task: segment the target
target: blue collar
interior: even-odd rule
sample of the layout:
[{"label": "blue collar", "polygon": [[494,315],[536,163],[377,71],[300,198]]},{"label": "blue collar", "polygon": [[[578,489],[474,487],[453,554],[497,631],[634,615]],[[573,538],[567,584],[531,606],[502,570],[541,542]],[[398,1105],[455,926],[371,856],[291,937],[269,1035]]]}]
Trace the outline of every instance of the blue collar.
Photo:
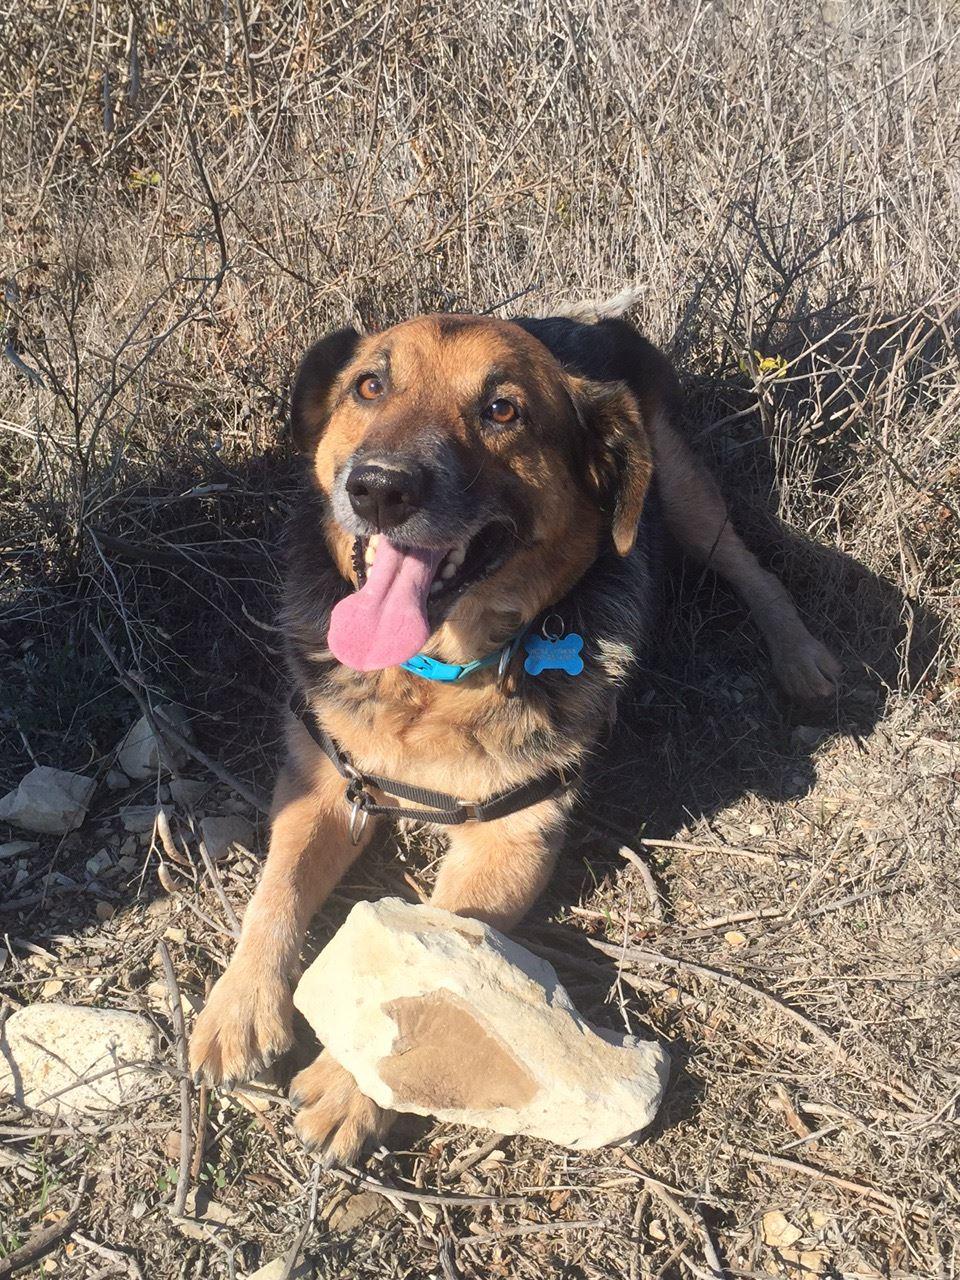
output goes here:
[{"label": "blue collar", "polygon": [[448,683],[458,682],[484,668],[508,665],[521,640],[528,630],[526,627],[522,632],[515,636],[504,646],[483,658],[463,664],[446,663],[421,653],[400,664],[403,669],[424,679],[437,682]]}]

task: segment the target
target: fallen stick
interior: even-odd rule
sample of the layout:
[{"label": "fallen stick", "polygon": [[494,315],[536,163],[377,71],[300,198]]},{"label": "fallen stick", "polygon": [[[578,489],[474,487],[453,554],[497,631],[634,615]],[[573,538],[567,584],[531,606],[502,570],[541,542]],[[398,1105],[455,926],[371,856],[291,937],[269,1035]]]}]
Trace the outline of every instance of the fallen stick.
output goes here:
[{"label": "fallen stick", "polygon": [[725,1144],[725,1149],[756,1164],[763,1164],[793,1172],[818,1181],[824,1181],[836,1187],[865,1197],[890,1212],[898,1214],[904,1213],[925,1220],[929,1219],[929,1210],[918,1208],[904,1209],[896,1198],[867,1184],[837,1175],[816,1166],[775,1155]]},{"label": "fallen stick", "polygon": [[102,1275],[119,1270],[124,1271],[134,1280],[143,1280],[143,1273],[137,1260],[131,1255],[103,1245],[79,1232],[75,1232],[74,1237],[75,1241],[83,1247],[110,1261],[112,1266],[96,1274]]},{"label": "fallen stick", "polygon": [[87,1184],[87,1175],[83,1174],[71,1207],[64,1218],[48,1227],[36,1232],[21,1246],[10,1254],[0,1260],[0,1280],[4,1280],[18,1270],[37,1262],[73,1233],[79,1219],[80,1203]]},{"label": "fallen stick", "polygon": [[539,1223],[530,1223],[514,1226],[505,1227],[497,1231],[488,1231],[460,1237],[458,1243],[476,1243],[495,1242],[507,1237],[512,1237],[546,1233],[607,1228],[610,1224],[608,1219],[600,1218],[591,1220],[558,1221]]},{"label": "fallen stick", "polygon": [[319,1180],[321,1169],[321,1165],[318,1161],[314,1167],[310,1182],[311,1193],[304,1222],[287,1254],[279,1280],[290,1280],[298,1261],[300,1253],[315,1220],[317,1204],[319,1193]]},{"label": "fallen stick", "polygon": [[[199,1087],[198,1117],[193,1159],[190,1170],[191,1178],[195,1183],[199,1180],[205,1148],[208,1117],[209,1086],[202,1081]],[[209,997],[212,986],[212,980],[208,977],[205,983],[205,1002]]]},{"label": "fallen stick", "polygon": [[178,1066],[180,1078],[181,1147],[177,1186],[172,1212],[174,1217],[183,1217],[190,1184],[192,1159],[192,1138],[191,1107],[192,1090],[185,1027],[180,992],[171,958],[165,942],[161,940],[157,945],[163,966],[168,990],[171,1018],[176,1039]]},{"label": "fallen stick", "polygon": [[718,1280],[727,1280],[728,1273],[722,1264],[703,1215],[695,1205],[690,1212],[677,1202],[661,1184],[653,1182],[647,1182],[648,1188],[687,1228],[693,1234],[699,1236],[705,1259],[712,1274]]},{"label": "fallen stick", "polygon": [[800,860],[797,856],[788,854],[776,855],[734,846],[720,845],[704,845],[668,839],[639,838],[637,843],[652,848],[663,848],[693,853],[714,854],[723,854],[766,863],[795,862]]},{"label": "fallen stick", "polygon": [[23,1245],[5,1258],[0,1259],[0,1280],[4,1280],[18,1270],[36,1263],[54,1249],[62,1241],[72,1234],[79,1219],[79,1209],[74,1209],[62,1220],[33,1234]]},{"label": "fallen stick", "polygon": [[[678,973],[687,973],[714,981],[753,996],[775,1007],[807,1031],[809,1035],[829,1048],[844,1065],[857,1069],[856,1059],[818,1024],[781,998],[724,970],[688,961],[659,952],[628,946],[617,946],[584,936],[584,942],[621,963],[627,959],[639,964],[654,968],[666,968]],[[905,1083],[894,1085],[878,1080],[873,1082],[876,1087],[915,1113],[918,1109],[917,1097]]]},{"label": "fallen stick", "polygon": [[650,913],[655,920],[663,922],[664,914],[660,893],[653,875],[647,863],[631,848],[627,845],[622,845],[619,849],[620,856],[627,860],[638,872],[642,880],[647,893],[650,907]]},{"label": "fallen stick", "polygon": [[679,973],[687,973],[712,980],[753,996],[775,1007],[806,1030],[809,1035],[829,1048],[840,1059],[846,1061],[848,1056],[837,1041],[815,1022],[776,995],[722,970],[688,961],[662,953],[629,946],[622,947],[585,937],[585,941],[593,948],[617,960],[629,960],[648,967],[669,969]]},{"label": "fallen stick", "polygon": [[388,1198],[396,1198],[421,1203],[455,1206],[489,1206],[497,1204],[520,1203],[527,1203],[529,1197],[520,1195],[508,1196],[477,1196],[453,1193],[449,1194],[432,1193],[386,1185],[361,1175],[356,1175],[344,1170],[334,1168],[328,1171],[334,1177],[352,1186],[373,1192]]}]

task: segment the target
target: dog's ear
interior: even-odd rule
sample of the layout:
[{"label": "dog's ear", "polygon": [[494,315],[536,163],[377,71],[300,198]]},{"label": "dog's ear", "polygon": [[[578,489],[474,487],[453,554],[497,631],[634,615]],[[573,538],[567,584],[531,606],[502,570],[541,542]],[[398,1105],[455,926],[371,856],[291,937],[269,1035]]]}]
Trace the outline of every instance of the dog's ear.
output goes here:
[{"label": "dog's ear", "polygon": [[325,426],[329,413],[330,392],[339,373],[352,357],[361,336],[352,328],[343,328],[327,335],[308,350],[298,369],[291,394],[291,434],[297,448],[304,453],[316,446]]},{"label": "dog's ear", "polygon": [[636,398],[625,384],[620,382],[597,382],[568,375],[570,396],[586,436],[587,479],[602,508],[611,514],[613,544],[620,555],[627,556],[634,546],[639,520],[653,470],[652,446]]}]

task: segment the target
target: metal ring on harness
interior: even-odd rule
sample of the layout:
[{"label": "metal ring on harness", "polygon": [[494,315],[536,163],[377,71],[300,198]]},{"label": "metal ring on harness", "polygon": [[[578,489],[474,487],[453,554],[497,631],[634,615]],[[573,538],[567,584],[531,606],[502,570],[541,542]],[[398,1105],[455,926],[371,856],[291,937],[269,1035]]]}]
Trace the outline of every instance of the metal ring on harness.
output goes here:
[{"label": "metal ring on harness", "polygon": [[370,798],[362,786],[362,779],[356,773],[345,790],[345,801],[352,806],[348,829],[349,837],[353,846],[357,846],[362,837],[369,819],[367,804]]},{"label": "metal ring on harness", "polygon": [[541,635],[546,639],[552,641],[558,641],[565,635],[565,623],[558,613],[551,613],[545,618],[541,626]]}]

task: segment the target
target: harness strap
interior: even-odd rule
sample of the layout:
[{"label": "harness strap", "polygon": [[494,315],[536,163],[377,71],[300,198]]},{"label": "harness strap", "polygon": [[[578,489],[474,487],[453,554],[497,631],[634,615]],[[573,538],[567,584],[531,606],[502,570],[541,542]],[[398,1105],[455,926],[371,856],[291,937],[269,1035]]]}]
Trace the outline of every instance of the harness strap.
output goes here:
[{"label": "harness strap", "polygon": [[[293,695],[290,702],[291,710],[346,781],[345,800],[352,808],[351,837],[358,840],[363,825],[357,826],[359,817],[384,816],[417,820],[434,824],[454,826],[470,822],[488,822],[511,815],[570,788],[579,778],[579,771],[557,767],[530,781],[500,793],[480,803],[466,803],[451,795],[360,772],[339,745],[325,730],[302,696]],[[396,798],[421,807],[407,808],[377,804],[365,789],[369,785]]]}]

